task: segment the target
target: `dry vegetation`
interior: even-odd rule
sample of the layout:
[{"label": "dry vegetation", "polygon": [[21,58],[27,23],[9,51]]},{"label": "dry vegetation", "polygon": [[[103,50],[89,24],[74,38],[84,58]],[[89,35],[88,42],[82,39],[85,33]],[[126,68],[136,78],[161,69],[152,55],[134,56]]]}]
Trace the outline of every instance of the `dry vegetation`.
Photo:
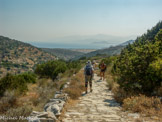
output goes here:
[{"label": "dry vegetation", "polygon": [[[64,77],[62,81],[62,84],[66,83],[63,81],[68,80],[70,82],[69,87],[64,89],[64,92],[68,93],[70,97],[66,103],[66,104],[63,109],[62,112],[61,116],[59,118],[60,121],[64,116],[64,113],[70,108],[72,107],[70,106],[74,106],[78,101],[77,100],[82,94],[84,90],[85,92],[84,81],[84,77],[83,70],[81,70],[75,75],[74,75],[69,79],[68,77]],[[68,76],[67,74],[66,76]]]},{"label": "dry vegetation", "polygon": [[[53,97],[56,90],[62,90],[67,81],[68,82],[70,83],[68,88],[67,88],[62,91],[68,93],[71,99],[70,100],[73,101],[72,99],[74,99],[76,100],[82,93],[84,89],[84,79],[83,72],[81,69],[79,72],[74,75],[70,71],[59,75],[59,79],[58,79],[54,81],[50,79],[43,78],[39,79],[37,79],[36,83],[27,85],[28,89],[28,91],[24,94],[21,95],[16,93],[13,89],[12,91],[7,90],[4,95],[5,96],[1,97],[0,104],[0,116],[11,117],[17,117],[21,116],[28,117],[33,110],[36,111],[42,111],[44,106],[49,100],[49,99]],[[15,122],[17,122],[20,120],[15,120]]]},{"label": "dry vegetation", "polygon": [[[120,88],[118,82],[117,84],[117,80],[118,76],[113,75],[111,72],[111,66],[109,66],[107,72],[106,70],[106,75],[105,75],[107,80],[109,89],[114,93],[114,97],[118,102],[122,104],[122,107],[124,111],[127,111],[141,113],[142,116],[145,117],[155,119],[152,117],[155,117],[158,121],[162,121],[161,117],[162,115],[162,104],[159,98],[157,97],[148,97],[144,95],[138,95],[134,93],[130,92],[129,93],[124,91],[124,90]],[[158,91],[159,95],[162,93],[161,87]]]},{"label": "dry vegetation", "polygon": [[123,104],[123,109],[126,110],[130,110],[134,112],[138,112],[146,115],[147,116],[156,116],[161,117],[162,113],[162,105],[160,99],[156,97],[149,97],[142,95],[138,95],[140,96],[134,96],[136,97],[133,96],[129,98],[124,99]]},{"label": "dry vegetation", "polygon": [[[38,79],[36,84],[29,84],[28,87],[28,92],[27,90],[26,94],[20,95],[13,91],[6,91],[3,97],[1,97],[0,104],[0,114],[1,116],[10,117],[19,117],[21,116],[28,117],[33,110],[38,111],[42,111],[44,106],[48,100],[52,97],[53,97],[54,93],[55,92],[57,88],[56,87],[56,83],[49,79]],[[17,120],[15,120],[15,122],[19,121]]]},{"label": "dry vegetation", "polygon": [[64,92],[68,93],[71,99],[78,99],[78,97],[80,97],[82,93],[85,89],[84,84],[84,79],[83,70],[81,70],[81,71],[76,74],[76,75],[71,78],[71,81],[69,87],[64,90]]}]

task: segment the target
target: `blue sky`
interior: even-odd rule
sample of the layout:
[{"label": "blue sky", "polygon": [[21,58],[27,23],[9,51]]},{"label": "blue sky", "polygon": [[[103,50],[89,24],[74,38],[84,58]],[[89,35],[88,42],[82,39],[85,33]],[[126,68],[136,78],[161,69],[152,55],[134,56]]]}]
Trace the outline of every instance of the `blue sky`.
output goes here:
[{"label": "blue sky", "polygon": [[[130,39],[135,39],[135,37],[144,33],[162,19],[162,0],[0,0],[0,35],[1,35],[27,42],[31,42],[39,46],[40,43],[44,43],[63,44],[85,44],[86,40],[90,40],[89,45],[96,41],[96,35],[102,35],[106,38],[102,39],[97,39],[97,41],[106,41],[110,43],[109,46],[115,44],[121,43]],[[100,46],[100,48],[104,46]]]}]

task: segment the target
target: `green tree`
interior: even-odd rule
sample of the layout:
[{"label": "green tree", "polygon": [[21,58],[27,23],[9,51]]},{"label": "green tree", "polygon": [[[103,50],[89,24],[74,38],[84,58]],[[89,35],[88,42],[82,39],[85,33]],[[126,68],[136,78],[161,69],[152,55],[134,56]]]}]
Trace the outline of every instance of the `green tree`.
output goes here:
[{"label": "green tree", "polygon": [[142,35],[142,36],[137,38],[135,42],[135,43],[132,44],[123,49],[120,56],[119,56],[114,64],[113,69],[120,77],[119,81],[118,82],[122,88],[129,92],[130,91],[138,92],[143,93],[150,94],[159,87],[160,87],[162,80],[162,53],[162,30],[159,29],[162,28],[162,22],[159,22],[157,25],[150,30],[148,30],[147,34]]}]

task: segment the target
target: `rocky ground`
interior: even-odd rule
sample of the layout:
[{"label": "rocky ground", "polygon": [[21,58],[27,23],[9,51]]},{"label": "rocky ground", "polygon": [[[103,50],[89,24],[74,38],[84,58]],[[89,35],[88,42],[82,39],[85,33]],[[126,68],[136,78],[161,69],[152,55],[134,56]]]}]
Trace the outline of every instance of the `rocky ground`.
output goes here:
[{"label": "rocky ground", "polygon": [[60,121],[67,122],[130,122],[137,121],[136,118],[140,118],[138,114],[132,114],[128,115],[121,111],[121,108],[119,104],[114,100],[112,92],[108,89],[106,81],[100,81],[98,76],[95,74],[93,82],[93,92],[88,92],[88,94],[83,94],[83,96],[79,98],[79,102],[74,106],[69,109],[65,112],[65,117]]}]

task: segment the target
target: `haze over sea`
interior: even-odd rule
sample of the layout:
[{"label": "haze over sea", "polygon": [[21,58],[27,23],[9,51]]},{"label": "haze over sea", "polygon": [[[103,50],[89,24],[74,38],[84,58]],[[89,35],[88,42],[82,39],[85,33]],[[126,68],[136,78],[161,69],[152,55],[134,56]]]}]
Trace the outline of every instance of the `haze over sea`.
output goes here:
[{"label": "haze over sea", "polygon": [[136,39],[136,37],[144,33],[159,21],[161,20],[162,16],[161,12],[162,10],[162,0],[0,0],[0,35],[8,37],[29,43],[39,47],[58,48],[91,48],[95,49],[108,47],[112,45],[116,45],[132,39]]}]

